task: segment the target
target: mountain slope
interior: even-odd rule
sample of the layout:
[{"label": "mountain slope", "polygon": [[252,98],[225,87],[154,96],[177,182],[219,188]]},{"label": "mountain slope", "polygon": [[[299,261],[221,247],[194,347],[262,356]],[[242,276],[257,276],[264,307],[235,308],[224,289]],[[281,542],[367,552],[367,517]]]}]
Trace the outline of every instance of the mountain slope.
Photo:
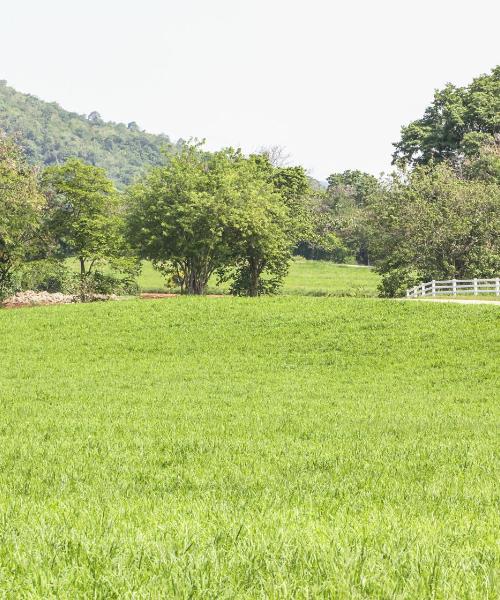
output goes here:
[{"label": "mountain slope", "polygon": [[6,85],[6,81],[0,81],[0,130],[16,136],[33,163],[44,165],[58,164],[73,156],[79,157],[88,162],[104,168],[120,187],[129,184],[149,166],[163,163],[162,148],[171,149],[172,144],[168,136],[150,134],[140,130],[136,123],[125,124],[103,121],[97,112],[91,113],[88,117],[64,110],[56,103],[48,103],[28,94],[21,93]]}]

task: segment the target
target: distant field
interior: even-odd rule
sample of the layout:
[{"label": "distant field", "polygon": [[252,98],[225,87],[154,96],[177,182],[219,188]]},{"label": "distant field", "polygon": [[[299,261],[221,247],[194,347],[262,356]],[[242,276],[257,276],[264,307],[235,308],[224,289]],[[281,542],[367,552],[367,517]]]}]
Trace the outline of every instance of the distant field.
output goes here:
[{"label": "distant field", "polygon": [[[325,261],[309,261],[301,259],[293,261],[283,289],[283,294],[347,296],[376,296],[379,277],[371,268],[346,265],[340,265]],[[162,275],[154,270],[150,262],[144,262],[139,282],[142,291],[165,291],[165,284]],[[210,292],[224,292],[228,286],[217,287],[214,279],[210,286]]]},{"label": "distant field", "polygon": [[494,306],[471,306],[363,299],[288,297],[266,299],[190,298],[1,310],[0,397],[0,596],[8,598],[297,598],[492,599],[500,597],[498,527],[500,466],[498,440],[499,410],[497,353],[500,311]]}]

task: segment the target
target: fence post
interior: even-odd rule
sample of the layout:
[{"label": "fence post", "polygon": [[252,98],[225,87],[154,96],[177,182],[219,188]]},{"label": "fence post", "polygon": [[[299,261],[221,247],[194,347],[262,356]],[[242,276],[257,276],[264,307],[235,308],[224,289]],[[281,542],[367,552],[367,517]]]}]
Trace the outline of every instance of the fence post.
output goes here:
[{"label": "fence post", "polygon": [[408,288],[406,291],[406,298],[409,298],[410,296],[410,292]]},{"label": "fence post", "polygon": [[413,295],[414,297],[418,297],[418,287],[416,286],[414,286],[413,291]]},{"label": "fence post", "polygon": [[431,284],[432,296],[435,297],[436,293],[436,284],[435,280],[432,280]]},{"label": "fence post", "polygon": [[474,284],[474,295],[476,296],[478,295],[478,291],[477,278],[474,278],[473,282]]},{"label": "fence post", "polygon": [[422,291],[422,296],[425,297],[426,293],[425,287],[425,283],[423,281],[421,285]]},{"label": "fence post", "polygon": [[497,296],[500,296],[500,278],[497,277],[495,281],[495,292]]},{"label": "fence post", "polygon": [[453,296],[456,296],[457,294],[457,284],[456,279],[453,279],[452,282],[452,290]]}]

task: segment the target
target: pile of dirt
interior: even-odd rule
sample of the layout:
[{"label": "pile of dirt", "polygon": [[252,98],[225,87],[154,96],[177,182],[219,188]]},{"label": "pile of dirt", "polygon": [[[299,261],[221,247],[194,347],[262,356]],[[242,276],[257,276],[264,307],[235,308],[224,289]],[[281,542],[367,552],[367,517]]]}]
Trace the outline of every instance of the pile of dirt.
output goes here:
[{"label": "pile of dirt", "polygon": [[[44,291],[39,292],[29,290],[27,291],[19,292],[3,301],[2,306],[10,308],[43,305],[66,304],[81,302],[79,295],[70,295],[59,293],[51,293]],[[118,299],[116,295],[94,294],[85,299],[88,301],[105,301]]]}]

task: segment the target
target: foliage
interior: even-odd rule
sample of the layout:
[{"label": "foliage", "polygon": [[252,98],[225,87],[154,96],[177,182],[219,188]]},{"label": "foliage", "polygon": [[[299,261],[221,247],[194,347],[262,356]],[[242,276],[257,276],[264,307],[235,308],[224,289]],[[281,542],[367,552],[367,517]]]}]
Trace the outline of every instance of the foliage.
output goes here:
[{"label": "foliage", "polygon": [[64,110],[55,103],[47,103],[31,95],[22,94],[7,86],[4,81],[0,86],[0,129],[12,134],[18,135],[30,161],[35,164],[49,166],[62,164],[71,158],[78,158],[87,163],[104,168],[120,188],[131,183],[151,165],[159,165],[164,163],[162,148],[174,152],[183,142],[173,145],[166,135],[152,135],[140,130],[135,122],[128,125],[103,121],[95,111],[88,117]]},{"label": "foliage", "polygon": [[401,161],[408,162],[413,165],[448,160],[454,163],[460,162],[464,157],[476,154],[483,145],[494,142],[495,136],[500,135],[500,66],[496,66],[489,75],[482,75],[474,80],[469,86],[459,87],[449,84],[442,90],[436,91],[431,105],[426,109],[423,117],[402,128],[400,141],[394,145],[396,149],[393,158],[395,162]]},{"label": "foliage", "polygon": [[375,177],[364,172],[348,170],[342,173],[333,173],[328,178],[328,187],[326,191],[316,191],[313,196],[313,213],[314,233],[310,241],[302,244],[299,248],[299,252],[307,258],[320,259],[329,259],[338,262],[344,262],[355,259],[358,263],[366,265],[370,264],[369,242],[371,234],[371,227],[367,210],[371,197],[380,190],[380,184]]},{"label": "foliage", "polygon": [[43,174],[42,182],[48,201],[47,227],[58,243],[61,254],[77,256],[80,265],[81,287],[82,292],[92,286],[92,276],[99,266],[111,264],[118,270],[133,273],[136,261],[129,256],[124,237],[124,220],[118,195],[113,184],[102,169],[84,163],[77,159],[70,159],[64,165],[47,168]]},{"label": "foliage", "polygon": [[43,259],[25,262],[19,272],[16,284],[16,289],[23,290],[46,291],[52,293],[74,293],[78,286],[75,275],[62,261],[53,259]]},{"label": "foliage", "polygon": [[30,256],[30,252],[35,251],[37,236],[40,226],[44,204],[43,196],[39,192],[36,172],[26,162],[20,150],[11,139],[0,136],[0,298],[10,291],[13,276],[18,271],[24,260]]},{"label": "foliage", "polygon": [[235,186],[231,174],[232,157],[228,151],[208,155],[195,145],[185,147],[179,155],[174,157],[167,166],[152,169],[144,181],[133,187],[130,193],[130,210],[129,221],[131,238],[146,258],[151,260],[156,268],[166,275],[172,275],[183,292],[198,294],[204,293],[208,280],[215,270],[225,266],[231,253],[229,233],[234,200]]},{"label": "foliage", "polygon": [[203,294],[211,276],[217,271],[222,282],[233,278],[232,293],[252,296],[276,291],[286,273],[292,250],[302,230],[302,219],[292,212],[291,206],[296,200],[295,192],[281,180],[279,185],[274,183],[276,168],[260,157],[245,158],[240,152],[229,149],[211,154],[202,151],[199,145],[187,146],[164,167],[153,169],[147,178],[131,190],[130,228],[133,241],[164,275],[172,277],[174,284],[180,285],[181,291],[191,294]]},{"label": "foliage", "polygon": [[498,532],[498,406],[494,391],[497,385],[498,308],[348,299],[289,297],[249,301],[237,298],[185,298],[155,302],[131,301],[0,312],[2,343],[8,351],[0,353],[0,418],[2,425],[2,468],[0,472],[0,504],[2,537],[0,594],[17,598],[156,598],[423,598],[448,599],[497,598],[500,594]]},{"label": "foliage", "polygon": [[299,241],[309,234],[310,225],[307,198],[310,191],[309,181],[304,170],[300,167],[273,166],[266,155],[262,156],[251,156],[249,160],[240,161],[238,167],[242,175],[242,184],[245,188],[244,202],[239,206],[234,234],[236,264],[232,269],[226,270],[226,277],[232,277],[231,294],[255,296],[275,293],[282,287],[283,281],[288,272],[292,251]]},{"label": "foliage", "polygon": [[387,189],[372,206],[376,230],[377,269],[382,275],[381,293],[389,296],[401,294],[405,288],[417,282],[442,279],[497,276],[500,269],[500,247],[498,233],[500,226],[500,187],[493,183],[473,180],[469,181],[457,178],[451,167],[444,163],[434,168],[418,167],[407,175],[395,176]]},{"label": "foliage", "polygon": [[473,179],[496,183],[498,185],[500,185],[500,138],[494,143],[485,144],[481,147],[476,154],[466,160],[464,164],[463,171],[464,177],[468,179]]}]

